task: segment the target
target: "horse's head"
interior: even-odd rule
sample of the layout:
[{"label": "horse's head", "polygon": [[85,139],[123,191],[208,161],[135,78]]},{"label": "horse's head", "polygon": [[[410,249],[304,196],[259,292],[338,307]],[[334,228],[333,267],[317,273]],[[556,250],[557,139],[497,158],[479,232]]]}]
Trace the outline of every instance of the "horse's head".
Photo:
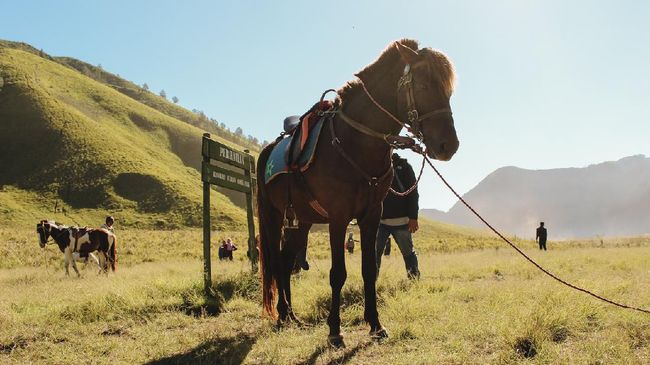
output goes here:
[{"label": "horse's head", "polygon": [[44,248],[51,234],[51,225],[48,220],[43,220],[37,224],[36,227],[36,231],[39,237],[39,244],[41,248]]},{"label": "horse's head", "polygon": [[428,48],[415,50],[399,42],[395,42],[395,46],[399,52],[400,57],[405,64],[403,74],[398,83],[398,113],[415,134],[420,137],[426,146],[427,155],[438,160],[449,161],[459,148],[459,142],[454,125],[450,104],[450,98],[453,91],[455,75],[451,61],[442,53]]}]

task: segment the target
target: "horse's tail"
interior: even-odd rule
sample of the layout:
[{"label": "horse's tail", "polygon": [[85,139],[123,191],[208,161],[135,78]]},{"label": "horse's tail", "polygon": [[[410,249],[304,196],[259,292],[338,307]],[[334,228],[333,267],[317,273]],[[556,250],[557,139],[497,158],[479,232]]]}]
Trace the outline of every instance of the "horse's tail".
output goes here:
[{"label": "horse's tail", "polygon": [[114,273],[116,270],[116,236],[112,234],[113,241],[111,246],[110,244],[109,253],[109,258],[111,266],[111,269]]},{"label": "horse's tail", "polygon": [[261,279],[262,283],[262,294],[264,311],[272,317],[276,318],[277,314],[273,305],[277,290],[277,284],[274,273],[280,254],[279,244],[281,237],[280,227],[277,220],[278,212],[272,205],[265,185],[264,178],[266,170],[266,163],[270,154],[273,145],[268,146],[260,153],[257,165],[257,180],[258,188],[257,201],[259,224],[260,238],[259,242]]}]

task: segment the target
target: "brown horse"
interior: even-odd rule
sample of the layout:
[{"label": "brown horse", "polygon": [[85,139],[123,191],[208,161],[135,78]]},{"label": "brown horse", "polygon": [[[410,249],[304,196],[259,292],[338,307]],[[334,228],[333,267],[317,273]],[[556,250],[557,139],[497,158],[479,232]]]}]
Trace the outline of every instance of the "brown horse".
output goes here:
[{"label": "brown horse", "polygon": [[[450,107],[455,75],[452,64],[444,54],[429,48],[419,49],[416,41],[404,39],[390,44],[378,59],[357,74],[359,80],[349,82],[339,91],[333,108],[324,114],[327,119],[320,135],[313,164],[307,171],[282,174],[265,184],[263,178],[268,158],[275,143],[265,148],[260,155],[257,166],[258,182],[258,204],[260,224],[260,244],[264,310],[280,322],[297,319],[292,310],[290,279],[297,251],[307,245],[307,236],[313,223],[329,223],[331,258],[330,283],[332,290],[331,308],[327,321],[330,329],[328,340],[334,347],[343,345],[340,327],[340,293],[347,276],[343,244],[348,225],[356,217],[361,232],[362,270],[365,300],[364,319],[370,326],[370,334],[375,338],[387,337],[387,332],[378,319],[376,289],[377,269],[375,255],[375,240],[382,209],[382,202],[392,182],[391,154],[393,146],[390,142],[405,126],[425,144],[428,156],[440,160],[449,161],[459,146]],[[299,222],[297,229],[283,229],[286,219],[296,218]],[[276,295],[278,300],[276,312],[273,306]]]}]

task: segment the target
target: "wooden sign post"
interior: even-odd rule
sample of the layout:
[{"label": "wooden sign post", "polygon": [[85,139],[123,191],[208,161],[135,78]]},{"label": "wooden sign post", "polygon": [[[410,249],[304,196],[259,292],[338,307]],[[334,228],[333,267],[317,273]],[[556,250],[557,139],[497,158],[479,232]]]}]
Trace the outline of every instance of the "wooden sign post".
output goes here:
[{"label": "wooden sign post", "polygon": [[[247,152],[241,152],[211,139],[209,133],[204,133],[202,141],[202,155],[203,159],[202,166],[203,196],[203,242],[204,264],[204,284],[206,294],[210,294],[211,282],[211,263],[210,240],[211,236],[210,199],[210,184],[241,192],[246,194],[247,223],[249,236],[248,241],[248,256],[251,262],[253,272],[257,272],[258,253],[256,245],[253,209],[253,200],[256,186],[255,169],[255,158]],[[221,167],[212,161],[221,162]],[[223,167],[224,164],[232,168]]]}]

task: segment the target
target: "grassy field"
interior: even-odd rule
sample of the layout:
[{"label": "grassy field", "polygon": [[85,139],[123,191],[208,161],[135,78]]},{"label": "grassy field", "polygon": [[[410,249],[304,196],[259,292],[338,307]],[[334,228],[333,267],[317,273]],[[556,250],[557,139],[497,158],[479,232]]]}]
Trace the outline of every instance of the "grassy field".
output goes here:
[{"label": "grassy field", "polygon": [[[107,277],[98,276],[90,266],[83,271],[80,279],[63,277],[62,256],[52,245],[41,251],[32,231],[0,230],[0,363],[92,363],[96,364],[261,363],[339,364],[344,363],[424,364],[439,363],[537,363],[646,364],[650,362],[650,316],[600,303],[583,294],[568,289],[547,278],[505,246],[492,246],[489,237],[474,233],[474,242],[466,238],[471,232],[444,232],[444,226],[425,225],[437,235],[421,232],[416,235],[416,244],[421,248],[420,263],[423,276],[419,282],[406,281],[402,259],[394,254],[384,260],[378,284],[380,317],[392,336],[381,344],[370,341],[363,319],[363,301],[359,251],[347,256],[348,277],[343,294],[342,318],[346,349],[330,349],[326,344],[327,326],[325,322],[330,294],[328,282],[329,260],[324,233],[315,233],[310,243],[312,269],[294,277],[294,307],[306,325],[278,328],[270,319],[262,318],[258,278],[251,274],[242,250],[234,262],[213,262],[214,285],[219,297],[208,301],[202,296],[200,230],[159,231],[129,230],[120,231],[118,272]],[[616,300],[646,308],[650,307],[650,238],[638,238],[551,243],[549,252],[538,252],[531,242],[521,242],[527,252],[545,266],[569,280]],[[244,233],[222,232],[214,238],[230,236],[243,243]]]}]

